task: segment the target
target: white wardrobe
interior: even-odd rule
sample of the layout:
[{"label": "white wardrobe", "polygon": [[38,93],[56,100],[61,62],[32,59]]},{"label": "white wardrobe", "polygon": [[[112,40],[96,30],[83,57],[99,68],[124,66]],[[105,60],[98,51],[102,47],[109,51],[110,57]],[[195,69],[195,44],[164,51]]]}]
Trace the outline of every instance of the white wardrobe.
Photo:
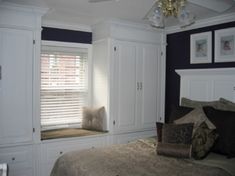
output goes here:
[{"label": "white wardrobe", "polygon": [[164,111],[162,104],[164,104],[164,91],[165,63],[164,54],[165,48],[164,41],[164,36],[161,32],[135,26],[131,26],[116,22],[107,22],[93,26],[93,77],[94,81],[93,90],[93,100],[94,106],[100,106],[105,105],[107,113],[108,124],[108,130],[113,134],[123,134],[135,132],[147,132],[155,134],[155,121],[163,121]]},{"label": "white wardrobe", "polygon": [[3,4],[0,7],[0,163],[8,163],[9,171],[9,176],[30,176],[34,175],[35,161],[33,157],[34,153],[33,152],[34,148],[33,146],[36,126],[33,116],[33,64],[36,58],[36,54],[39,49],[38,46],[40,46],[41,16],[44,11],[40,9],[30,9],[19,6]]}]

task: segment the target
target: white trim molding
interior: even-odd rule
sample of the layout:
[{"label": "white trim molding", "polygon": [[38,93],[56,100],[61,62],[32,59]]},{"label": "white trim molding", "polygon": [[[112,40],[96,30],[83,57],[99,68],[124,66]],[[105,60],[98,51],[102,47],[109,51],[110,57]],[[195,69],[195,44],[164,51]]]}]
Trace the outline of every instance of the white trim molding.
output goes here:
[{"label": "white trim molding", "polygon": [[42,19],[42,26],[44,27],[48,27],[61,29],[65,29],[78,31],[91,32],[92,30],[91,31],[91,26],[82,24],[69,24],[62,22],[60,22],[52,20],[46,20]]},{"label": "white trim molding", "polygon": [[180,75],[180,98],[185,97],[193,100],[202,101],[213,101],[222,98],[235,102],[235,68],[218,68],[214,69],[196,69],[180,70],[176,70],[176,73]]},{"label": "white trim molding", "polygon": [[219,68],[203,69],[181,69],[175,70],[178,75],[183,76],[191,76],[196,75],[194,76],[203,75],[234,75],[235,73],[235,67],[233,68]]},{"label": "white trim molding", "polygon": [[234,11],[233,13],[231,13],[223,15],[213,17],[205,19],[195,21],[197,22],[191,26],[190,26],[186,28],[181,28],[178,26],[167,27],[165,30],[166,30],[166,34],[168,34],[180,32],[186,31],[199,28],[215,25],[224,23],[231,22],[235,21],[234,19],[235,15]]}]

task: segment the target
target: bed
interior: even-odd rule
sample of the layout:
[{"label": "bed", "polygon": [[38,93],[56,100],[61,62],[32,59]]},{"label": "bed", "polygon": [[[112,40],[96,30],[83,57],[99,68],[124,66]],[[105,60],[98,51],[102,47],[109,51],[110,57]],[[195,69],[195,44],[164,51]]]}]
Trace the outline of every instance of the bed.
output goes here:
[{"label": "bed", "polygon": [[[208,159],[201,162],[190,159],[180,159],[162,156],[156,154],[156,149],[155,138],[149,138],[147,139],[141,139],[128,144],[116,145],[110,147],[97,149],[90,149],[82,151],[76,151],[65,154],[57,160],[52,171],[51,176],[159,176],[179,176],[177,175],[184,176],[230,176],[235,175],[234,165],[235,159],[228,159],[224,157],[213,154],[209,154]],[[218,159],[218,157],[223,157]]]},{"label": "bed", "polygon": [[[149,138],[147,139],[142,139],[126,144],[116,145],[109,147],[97,149],[89,149],[81,151],[76,151],[65,154],[58,159],[55,164],[51,173],[51,176],[164,176],[235,176],[235,158],[228,159],[226,156],[216,154],[212,152],[203,160],[186,159],[162,156],[156,153],[157,145],[156,138]],[[223,97],[235,102],[235,84],[234,69],[219,69],[205,70],[199,69],[201,70],[177,71],[181,76],[181,91],[180,98],[185,97],[205,101],[212,101],[218,99],[219,97]],[[202,92],[202,88],[206,90]]]}]

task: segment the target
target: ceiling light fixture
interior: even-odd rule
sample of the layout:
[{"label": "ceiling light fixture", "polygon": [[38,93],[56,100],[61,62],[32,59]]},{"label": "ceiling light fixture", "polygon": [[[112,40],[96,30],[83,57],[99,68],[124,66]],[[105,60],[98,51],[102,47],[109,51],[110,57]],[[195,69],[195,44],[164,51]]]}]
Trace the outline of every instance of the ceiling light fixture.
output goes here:
[{"label": "ceiling light fixture", "polygon": [[170,17],[168,16],[173,16],[178,19],[179,22],[181,27],[185,27],[190,25],[194,23],[195,21],[195,15],[194,15],[187,10],[186,7],[187,1],[185,0],[157,0],[154,5],[151,9],[147,14],[145,18],[146,18],[150,21],[152,26],[158,28],[164,28],[165,26],[165,18]]}]

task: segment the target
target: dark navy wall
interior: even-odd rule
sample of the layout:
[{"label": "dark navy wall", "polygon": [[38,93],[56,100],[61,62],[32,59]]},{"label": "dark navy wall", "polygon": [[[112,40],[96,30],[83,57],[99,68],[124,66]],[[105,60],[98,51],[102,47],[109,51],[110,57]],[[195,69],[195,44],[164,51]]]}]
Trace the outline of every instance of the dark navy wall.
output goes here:
[{"label": "dark navy wall", "polygon": [[56,41],[65,42],[83,43],[87,44],[91,44],[92,42],[92,33],[90,32],[77,31],[64,29],[52,28],[47,27],[43,27],[42,34],[42,40]]},{"label": "dark navy wall", "polygon": [[[173,105],[179,105],[180,83],[180,77],[175,73],[175,69],[182,69],[205,68],[214,68],[231,67],[235,67],[235,62],[225,63],[214,63],[214,31],[220,29],[228,28],[231,27],[235,27],[235,21],[228,23],[222,24],[191,30],[167,35],[167,39],[166,60],[166,99],[165,107],[166,117],[166,121],[168,120],[170,113],[170,107]],[[190,64],[190,35],[192,34],[204,32],[209,32],[207,31],[212,31],[212,63],[208,64]]]}]

